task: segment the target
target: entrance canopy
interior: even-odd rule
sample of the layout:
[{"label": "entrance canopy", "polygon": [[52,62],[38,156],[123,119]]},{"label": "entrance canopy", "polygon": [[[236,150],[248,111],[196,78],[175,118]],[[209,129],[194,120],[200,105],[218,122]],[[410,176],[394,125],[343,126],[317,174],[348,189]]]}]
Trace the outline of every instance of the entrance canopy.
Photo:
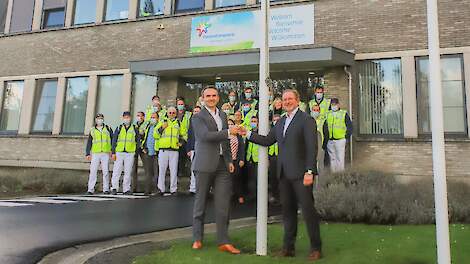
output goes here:
[{"label": "entrance canopy", "polygon": [[[157,75],[161,77],[176,77],[192,79],[212,79],[223,74],[224,78],[231,76],[237,79],[242,79],[248,76],[257,74],[259,65],[259,52],[251,51],[251,52],[217,55],[198,56],[181,58],[161,59],[130,62],[130,69],[132,73],[140,73],[152,75]],[[334,47],[326,47],[324,48],[314,48],[290,50],[278,50],[270,52],[270,69],[272,73],[304,72],[313,71],[335,66],[354,65],[354,54]]]}]

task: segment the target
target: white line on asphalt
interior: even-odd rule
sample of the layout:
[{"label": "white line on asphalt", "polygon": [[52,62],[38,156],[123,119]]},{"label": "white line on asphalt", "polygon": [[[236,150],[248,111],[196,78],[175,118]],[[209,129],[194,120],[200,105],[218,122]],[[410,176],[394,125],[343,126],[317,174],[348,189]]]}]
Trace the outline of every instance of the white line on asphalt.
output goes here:
[{"label": "white line on asphalt", "polygon": [[22,203],[10,202],[6,202],[0,201],[0,207],[15,207],[30,206],[34,204]]},{"label": "white line on asphalt", "polygon": [[103,197],[81,196],[58,196],[56,197],[47,197],[56,200],[66,200],[83,201],[112,201],[117,199]]},{"label": "white line on asphalt", "polygon": [[76,203],[76,201],[60,200],[55,200],[45,197],[37,197],[33,198],[16,199],[12,200],[4,200],[0,201],[1,202],[19,202],[34,203],[38,203],[57,204],[63,204]]},{"label": "white line on asphalt", "polygon": [[124,194],[111,195],[113,194],[107,195],[102,194],[104,195],[98,194],[100,195],[92,196],[93,197],[102,197],[113,198],[130,199],[142,199],[147,198],[150,196],[138,195],[122,195]]}]

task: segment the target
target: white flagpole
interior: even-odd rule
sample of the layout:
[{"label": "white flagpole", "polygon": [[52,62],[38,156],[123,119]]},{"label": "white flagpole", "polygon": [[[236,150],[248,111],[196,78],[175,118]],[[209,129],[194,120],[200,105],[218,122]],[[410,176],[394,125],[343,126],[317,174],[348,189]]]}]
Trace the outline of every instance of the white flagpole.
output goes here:
[{"label": "white flagpole", "polygon": [[442,101],[440,55],[438,12],[437,0],[427,0],[427,13],[428,37],[429,59],[429,95],[432,136],[433,167],[434,181],[435,210],[436,222],[437,258],[439,264],[451,264],[449,236],[448,203],[447,198],[446,168],[443,120],[443,106]]},{"label": "white flagpole", "polygon": [[[266,81],[269,76],[269,42],[268,38],[269,26],[269,0],[261,0],[261,13],[260,17],[261,21],[261,29],[262,37],[260,45],[260,56],[259,79],[259,133],[266,136],[269,131],[269,95]],[[267,256],[267,228],[268,206],[268,152],[266,147],[260,147],[259,150],[258,176],[257,193],[257,220],[256,243],[256,254],[262,256]]]}]

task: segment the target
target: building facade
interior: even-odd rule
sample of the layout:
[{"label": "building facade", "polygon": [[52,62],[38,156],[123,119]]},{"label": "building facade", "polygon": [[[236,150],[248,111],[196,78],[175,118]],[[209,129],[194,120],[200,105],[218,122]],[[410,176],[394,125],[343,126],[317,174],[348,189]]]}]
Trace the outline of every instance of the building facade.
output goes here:
[{"label": "building facade", "polygon": [[[165,103],[172,104],[176,96],[184,96],[190,104],[196,101],[202,84],[216,83],[220,89],[241,89],[246,82],[256,88],[258,54],[256,48],[194,52],[192,48],[193,24],[196,18],[256,11],[260,6],[256,0],[0,0],[0,166],[89,169],[84,157],[85,139],[97,112],[103,112],[108,123],[116,126],[123,110],[140,111],[150,104],[152,95],[157,93]],[[312,6],[314,42],[272,47],[271,75],[281,89],[286,83],[299,89],[305,102],[312,96],[311,80],[319,76],[324,77],[327,97],[338,97],[343,108],[351,112],[355,130],[351,149],[352,165],[358,168],[391,172],[407,178],[432,175],[432,165],[428,95],[426,0],[354,0],[272,1],[272,10],[295,7],[307,10]],[[442,61],[444,114],[448,176],[465,179],[470,176],[470,107],[466,99],[470,97],[470,3],[466,0],[439,0],[439,18]]]}]

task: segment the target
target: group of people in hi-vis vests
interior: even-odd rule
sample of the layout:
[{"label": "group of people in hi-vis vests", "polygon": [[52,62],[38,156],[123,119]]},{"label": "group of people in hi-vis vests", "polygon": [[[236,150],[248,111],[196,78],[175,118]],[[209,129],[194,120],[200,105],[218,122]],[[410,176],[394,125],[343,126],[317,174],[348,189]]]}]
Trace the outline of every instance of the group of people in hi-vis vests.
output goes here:
[{"label": "group of people in hi-vis vests", "polygon": [[[120,179],[123,170],[122,191],[125,195],[138,191],[137,165],[139,156],[145,170],[144,193],[148,195],[153,193],[175,195],[178,191],[178,178],[190,174],[189,193],[196,194],[196,180],[194,174],[189,168],[194,155],[195,140],[191,125],[192,116],[200,112],[205,103],[199,99],[191,112],[182,97],[176,99],[176,106],[162,106],[159,96],[153,96],[151,104],[143,111],[136,114],[136,122],[132,123],[131,112],[123,112],[121,124],[113,130],[105,124],[103,114],[96,114],[95,124],[90,130],[86,150],[86,159],[91,161],[88,188],[88,194],[94,194],[97,180],[97,171],[101,168],[103,175],[103,194],[117,194],[120,190]],[[319,173],[323,175],[328,167],[332,173],[344,170],[346,141],[352,136],[352,123],[347,111],[340,108],[340,101],[336,98],[326,98],[324,86],[318,85],[313,88],[313,97],[307,102],[300,102],[299,109],[307,113],[316,121],[319,146],[317,156]],[[258,154],[259,148],[257,144],[247,141],[241,136],[230,135],[229,139],[233,162],[235,169],[232,173],[234,182],[233,187],[234,198],[240,203],[256,199]],[[256,133],[258,129],[258,101],[251,87],[245,87],[241,101],[236,91],[229,91],[228,100],[220,108],[228,117],[229,125],[240,125]],[[275,144],[268,148],[269,160],[269,201],[275,203],[279,201],[279,196],[275,165],[279,147]],[[282,107],[282,100],[271,92],[270,101],[270,122],[273,127],[285,113]],[[110,157],[114,160],[111,183],[108,170]],[[169,168],[169,190],[166,185],[166,173]]]}]

